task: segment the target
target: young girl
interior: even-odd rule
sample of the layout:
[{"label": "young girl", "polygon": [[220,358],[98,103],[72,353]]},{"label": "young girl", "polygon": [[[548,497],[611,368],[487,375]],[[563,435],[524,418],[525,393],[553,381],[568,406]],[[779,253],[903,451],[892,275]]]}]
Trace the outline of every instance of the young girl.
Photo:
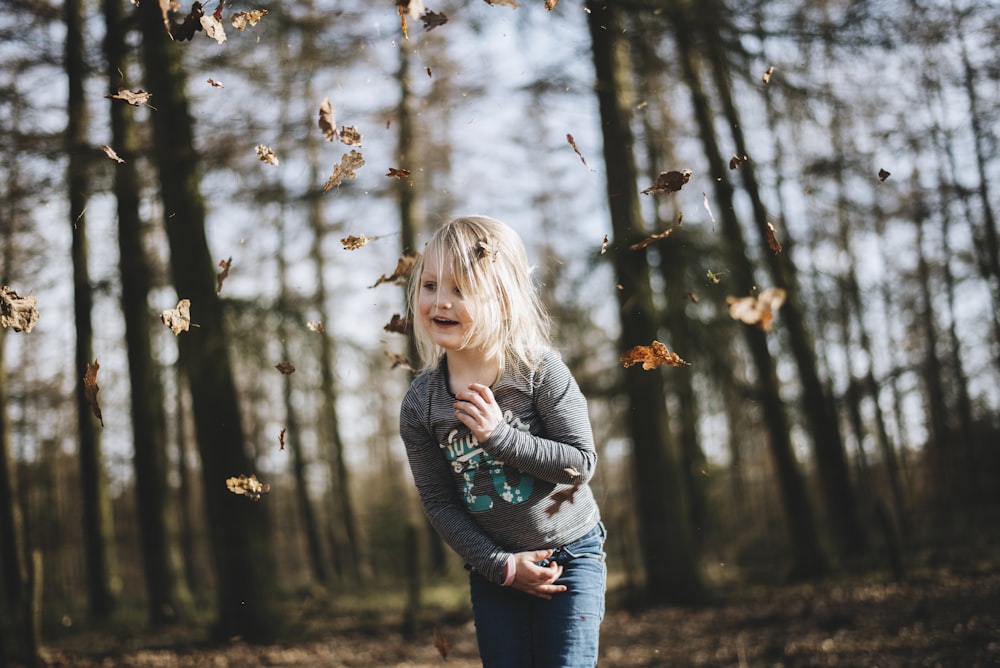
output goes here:
[{"label": "young girl", "polygon": [[436,231],[412,272],[409,296],[416,340],[424,367],[402,401],[400,429],[423,508],[438,533],[467,563],[478,644],[484,667],[591,667],[597,664],[599,628],[603,617],[606,582],[605,531],[589,483],[597,460],[585,399],[567,367],[550,346],[548,318],[534,289],[523,243],[513,229],[489,217],[472,216],[455,219]]}]

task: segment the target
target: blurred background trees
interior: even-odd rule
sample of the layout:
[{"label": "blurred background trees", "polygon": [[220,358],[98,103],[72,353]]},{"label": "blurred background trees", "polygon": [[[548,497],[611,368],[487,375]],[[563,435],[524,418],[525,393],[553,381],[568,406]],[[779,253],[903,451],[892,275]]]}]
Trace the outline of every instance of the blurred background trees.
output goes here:
[{"label": "blurred background trees", "polygon": [[[588,395],[602,462],[595,486],[610,532],[612,587],[646,603],[695,603],[728,584],[876,567],[898,578],[920,555],[983,547],[996,516],[1000,403],[1000,255],[996,223],[997,9],[992,3],[620,2],[505,7],[451,0],[426,8],[448,17],[441,26],[406,13],[406,35],[396,5],[358,2],[203,6],[206,20],[219,12],[227,40],[171,38],[156,3],[13,3],[0,19],[0,277],[18,293],[36,296],[41,319],[31,332],[3,331],[1,512],[4,626],[24,625],[32,552],[42,557],[41,611],[50,623],[144,608],[151,624],[210,617],[220,637],[262,638],[277,632],[278,600],[307,591],[338,598],[375,586],[404,589],[406,551],[421,545],[422,576],[432,581],[457,561],[430,536],[414,541],[407,527],[428,531],[412,493],[397,429],[398,403],[410,379],[408,338],[384,327],[406,308],[393,271],[402,252],[418,251],[429,228],[457,214],[486,213],[511,223],[527,241],[558,328],[557,344]],[[757,295],[771,286],[787,293],[769,331],[731,319],[727,300]],[[620,366],[619,354],[657,339],[691,365],[647,371]],[[338,127],[357,126],[361,146],[326,140],[317,124],[320,102],[330,97]],[[271,487],[256,503],[227,490],[226,479],[252,473]],[[192,327],[176,336],[158,320],[181,299],[190,299]],[[690,169],[691,179],[676,193],[643,195],[661,172]],[[325,189],[334,167],[353,148],[365,156],[355,178]],[[96,357],[103,426],[87,402],[81,378]],[[257,24],[235,29],[233,14],[268,9]],[[152,94],[143,105],[107,98],[122,89]],[[368,242],[353,251],[339,240],[364,234]],[[257,146],[273,149],[277,165],[259,160]],[[635,250],[632,245],[672,228],[670,235]],[[183,6],[169,18],[179,25],[193,8]]]}]

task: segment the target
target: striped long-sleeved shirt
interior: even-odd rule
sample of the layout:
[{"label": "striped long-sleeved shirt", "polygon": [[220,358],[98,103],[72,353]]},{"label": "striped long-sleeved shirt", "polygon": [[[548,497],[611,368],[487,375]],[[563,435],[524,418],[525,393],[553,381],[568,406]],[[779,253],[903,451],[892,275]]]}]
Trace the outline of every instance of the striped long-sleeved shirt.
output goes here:
[{"label": "striped long-sleeved shirt", "polygon": [[454,415],[455,396],[449,391],[446,361],[415,378],[403,400],[400,414],[400,430],[422,505],[433,526],[450,546],[483,576],[500,583],[503,569],[511,553],[564,546],[587,533],[600,520],[600,512],[588,484],[593,475],[597,458],[585,399],[571,373],[555,351],[547,351],[536,369],[519,375],[509,371],[491,388],[505,419],[484,442],[479,442]]}]

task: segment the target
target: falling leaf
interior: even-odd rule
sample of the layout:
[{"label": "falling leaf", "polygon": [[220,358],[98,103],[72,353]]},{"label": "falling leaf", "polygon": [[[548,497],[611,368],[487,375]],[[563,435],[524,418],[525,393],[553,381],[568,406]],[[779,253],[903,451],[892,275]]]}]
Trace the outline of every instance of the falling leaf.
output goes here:
[{"label": "falling leaf", "polygon": [[182,331],[188,331],[191,325],[190,316],[190,301],[187,299],[181,299],[175,308],[167,310],[161,312],[161,320],[176,336]]},{"label": "falling leaf", "polygon": [[409,335],[412,330],[412,319],[409,317],[404,317],[398,314],[393,314],[389,323],[385,325],[383,329],[391,333],[397,333],[405,335]]},{"label": "falling leaf", "polygon": [[738,297],[728,296],[727,301],[730,315],[734,320],[738,320],[750,325],[755,325],[765,332],[770,332],[774,315],[777,310],[783,303],[786,297],[786,291],[780,288],[768,287],[757,296]]},{"label": "falling leaf", "polygon": [[567,133],[566,137],[568,142],[579,157],[584,166],[588,168],[591,172],[596,171],[589,166],[582,153],[578,147],[572,135],[572,134]]},{"label": "falling leaf", "polygon": [[740,156],[734,154],[731,158],[729,163],[729,167],[731,170],[735,170],[739,168],[742,164],[748,160],[748,158],[746,155]]},{"label": "falling leaf", "polygon": [[323,333],[325,330],[322,322],[316,321],[307,321],[307,328],[312,331],[318,333]]},{"label": "falling leaf", "polygon": [[422,0],[396,0],[397,10],[400,17],[401,30],[403,34],[404,39],[408,39],[408,31],[407,16],[414,19],[420,18],[425,12],[424,4]]},{"label": "falling leaf", "polygon": [[603,255],[607,253],[607,247],[609,243],[609,237],[605,233],[601,247],[600,254]]},{"label": "falling leaf", "polygon": [[285,446],[285,439],[286,429],[282,428],[279,434],[278,441],[279,439],[279,450],[284,452]]},{"label": "falling leaf", "polygon": [[260,161],[276,166],[279,165],[279,159],[271,148],[262,144],[260,144],[254,147]]},{"label": "falling leaf", "polygon": [[516,0],[485,0],[489,5],[493,5],[508,6],[513,8],[517,8],[520,6]]},{"label": "falling leaf", "polygon": [[[181,23],[177,23],[166,19],[169,33],[174,40],[181,41],[191,40],[195,32],[203,30],[201,20],[204,14],[203,8],[201,3],[196,1],[192,3],[192,8],[189,14],[183,19]],[[161,8],[163,5],[163,0],[161,0]]]},{"label": "falling leaf", "polygon": [[295,372],[296,368],[291,362],[287,361],[283,361],[274,365],[279,372],[284,375],[289,375]]},{"label": "falling leaf", "polygon": [[545,9],[549,10],[550,11],[557,5],[559,0],[545,0],[544,5]]},{"label": "falling leaf", "polygon": [[703,205],[712,221],[713,225],[715,224],[715,220],[713,215],[708,201],[707,194],[703,192]]},{"label": "falling leaf", "polygon": [[107,145],[102,145],[101,148],[107,157],[113,160],[119,164],[122,164],[126,161],[118,156],[114,149]]},{"label": "falling leaf", "polygon": [[416,252],[409,251],[405,253],[398,259],[397,264],[392,274],[388,276],[383,274],[371,287],[373,288],[384,283],[393,283],[401,285],[406,283],[419,256]]},{"label": "falling leaf", "polygon": [[215,39],[217,43],[221,44],[225,43],[227,39],[223,25],[220,19],[214,15],[209,16],[201,16],[200,21],[202,28],[208,37]]},{"label": "falling leaf", "polygon": [[97,397],[100,388],[97,383],[97,376],[100,366],[96,357],[92,364],[88,363],[86,369],[83,379],[84,392],[85,400],[90,407],[94,415],[100,422],[102,426],[104,425],[102,416]]},{"label": "falling leaf", "polygon": [[445,24],[448,20],[447,16],[442,13],[434,12],[429,10],[421,16],[424,29],[428,31],[432,30],[434,28]]},{"label": "falling leaf", "polygon": [[436,626],[433,628],[434,646],[438,651],[442,659],[446,660],[451,647],[450,642],[441,634]]},{"label": "falling leaf", "polygon": [[338,138],[338,133],[334,116],[334,111],[329,97],[325,97],[321,103],[319,111],[319,127],[327,140],[333,142]]},{"label": "falling leaf", "polygon": [[582,484],[578,482],[554,492],[550,497],[551,501],[550,505],[545,510],[546,514],[550,517],[558,513],[562,506],[566,502],[573,503],[575,494]]},{"label": "falling leaf", "polygon": [[21,297],[6,285],[0,288],[0,327],[12,329],[16,332],[23,332],[28,333],[32,330],[40,315],[36,309],[37,299],[33,296]]},{"label": "falling leaf", "polygon": [[351,235],[347,237],[340,239],[340,241],[346,250],[356,250],[365,246],[370,240],[370,239],[363,234],[357,236]]},{"label": "falling leaf", "polygon": [[429,78],[432,77],[432,72],[430,67],[428,65],[425,70],[427,75]]},{"label": "falling leaf", "polygon": [[404,355],[390,352],[386,350],[384,353],[387,358],[392,362],[391,368],[395,369],[395,368],[400,367],[412,372],[415,370],[408,358]]},{"label": "falling leaf", "polygon": [[270,490],[270,484],[259,481],[254,473],[249,476],[243,475],[236,477],[231,477],[226,480],[226,486],[233,494],[242,495],[252,500],[257,501],[264,495],[268,494]]},{"label": "falling leaf", "polygon": [[339,186],[345,178],[352,179],[356,178],[355,170],[359,168],[365,164],[362,154],[352,149],[349,153],[343,155],[339,164],[335,165],[332,176],[328,180],[323,189],[326,192],[335,186]]},{"label": "falling leaf", "polygon": [[494,243],[489,240],[481,239],[477,241],[474,249],[477,259],[481,259],[489,257],[495,262],[497,254],[497,249]]},{"label": "falling leaf", "polygon": [[226,260],[219,261],[219,266],[222,270],[217,276],[217,294],[221,294],[222,285],[226,278],[228,277],[232,261],[232,257],[230,257]]},{"label": "falling leaf", "polygon": [[880,168],[878,173],[878,177],[881,182],[883,182],[892,174],[884,169]]},{"label": "falling leaf", "polygon": [[700,299],[695,293],[689,291],[685,293],[685,297],[690,301],[695,304],[699,303]]},{"label": "falling leaf", "polygon": [[357,130],[356,126],[342,126],[340,133],[340,141],[347,145],[356,146],[360,146],[362,142],[362,134]]},{"label": "falling leaf", "polygon": [[776,237],[776,231],[773,225],[768,221],[766,235],[769,248],[773,254],[777,254],[783,251],[782,246]]},{"label": "falling leaf", "polygon": [[762,80],[764,84],[769,84],[770,79],[774,72],[774,67],[770,66],[762,76]]},{"label": "falling leaf", "polygon": [[709,281],[714,284],[720,284],[722,276],[724,276],[726,272],[714,272],[710,269],[706,271],[706,276]]},{"label": "falling leaf", "polygon": [[655,340],[648,346],[638,345],[623,353],[620,357],[620,362],[626,369],[641,362],[643,370],[651,370],[663,365],[675,367],[690,365],[675,353],[669,351],[664,344]]},{"label": "falling leaf", "polygon": [[105,95],[106,99],[120,100],[124,101],[133,106],[140,106],[149,102],[152,94],[140,89],[133,91],[125,89],[119,89],[117,93]]},{"label": "falling leaf", "polygon": [[665,193],[670,193],[679,191],[689,180],[692,174],[691,170],[687,169],[682,171],[673,171],[661,172],[652,186],[642,191],[642,194],[657,195]]},{"label": "falling leaf", "polygon": [[409,177],[412,173],[408,170],[400,168],[390,167],[386,175],[387,177],[404,179]]},{"label": "falling leaf", "polygon": [[208,80],[207,78],[207,83],[216,88],[224,88],[224,85],[220,82],[216,81],[211,78],[209,78]]},{"label": "falling leaf", "polygon": [[231,20],[232,27],[241,32],[248,26],[256,26],[261,19],[270,12],[266,9],[259,9],[248,12],[242,11],[234,14]]},{"label": "falling leaf", "polygon": [[629,246],[629,250],[634,251],[640,250],[659,240],[667,238],[674,230],[682,226],[683,215],[679,212],[677,223],[664,231],[660,233],[653,234],[641,241]]}]

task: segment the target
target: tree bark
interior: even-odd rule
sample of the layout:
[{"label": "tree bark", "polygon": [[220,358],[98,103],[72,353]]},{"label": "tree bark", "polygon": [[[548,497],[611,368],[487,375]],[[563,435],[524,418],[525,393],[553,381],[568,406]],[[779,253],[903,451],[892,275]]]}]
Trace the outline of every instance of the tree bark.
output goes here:
[{"label": "tree bark", "polygon": [[89,192],[89,148],[87,144],[88,118],[84,89],[86,66],[83,38],[83,7],[80,0],[68,0],[64,5],[64,18],[66,23],[65,66],[68,82],[66,143],[69,156],[67,176],[72,238],[71,246],[74,292],[74,318],[76,330],[75,365],[75,391],[78,421],[79,454],[82,496],[81,502],[85,548],[89,610],[98,618],[108,618],[115,607],[115,588],[112,510],[107,488],[100,438],[95,419],[86,395],[83,378],[92,359],[93,328],[91,320],[92,298],[88,265],[88,249],[86,231],[86,211]]},{"label": "tree bark", "polygon": [[[636,484],[639,525],[646,577],[646,604],[693,604],[705,601],[708,595],[696,563],[696,552],[684,504],[683,485],[672,451],[674,445],[668,423],[663,374],[634,368],[626,372],[625,387],[630,409],[626,421],[633,444],[632,460]],[[659,316],[654,307],[645,253],[629,251],[629,246],[643,238],[643,223],[639,209],[630,115],[629,87],[630,69],[626,59],[627,43],[621,39],[622,26],[616,4],[587,0],[587,9],[603,138],[603,152],[607,173],[607,188],[614,238],[610,250],[620,288],[617,292],[620,309],[622,351],[637,345],[648,345],[657,337]]]},{"label": "tree bark", "polygon": [[173,281],[180,298],[190,299],[192,320],[200,326],[177,335],[179,361],[190,388],[197,444],[201,458],[204,500],[217,584],[217,636],[225,638],[239,635],[247,640],[259,641],[274,637],[277,628],[274,601],[274,572],[270,525],[266,502],[253,503],[226,490],[227,477],[253,474],[253,464],[242,429],[241,414],[229,356],[229,337],[216,287],[216,276],[205,233],[205,208],[199,185],[199,160],[193,144],[193,129],[185,87],[185,74],[178,49],[165,30],[159,4],[145,2],[140,5],[146,82],[156,108],[151,116]]}]

